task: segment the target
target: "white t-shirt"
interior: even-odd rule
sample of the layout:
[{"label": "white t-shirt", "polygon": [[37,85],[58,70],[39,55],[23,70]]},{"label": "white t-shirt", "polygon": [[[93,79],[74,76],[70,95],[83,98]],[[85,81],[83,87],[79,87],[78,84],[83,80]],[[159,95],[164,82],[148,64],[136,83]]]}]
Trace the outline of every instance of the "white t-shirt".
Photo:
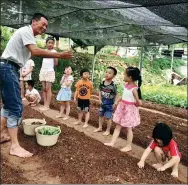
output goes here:
[{"label": "white t-shirt", "polygon": [[8,42],[6,47],[1,57],[1,58],[8,59],[15,62],[17,64],[21,67],[23,67],[28,60],[30,59],[31,55],[31,54],[26,45],[30,45],[31,44],[36,45],[36,43],[35,39],[31,25],[27,26],[25,26],[20,28],[16,31]]},{"label": "white t-shirt", "polygon": [[40,102],[41,98],[40,93],[39,95],[38,89],[37,91],[34,87],[31,91],[28,89],[26,91],[26,95],[30,95],[35,96],[36,94],[38,98],[38,102]]},{"label": "white t-shirt", "polygon": [[[20,76],[21,78],[21,73],[24,73],[30,70],[30,68],[35,66],[34,61],[31,59],[27,61],[23,68],[21,68],[20,72]],[[24,77],[24,80],[31,80],[31,78],[32,72],[29,73],[29,74]]]},{"label": "white t-shirt", "polygon": [[[54,58],[43,58],[42,64],[41,71],[54,71]],[[53,52],[57,52],[57,51],[53,49],[54,50],[47,50]]]},{"label": "white t-shirt", "polygon": [[[64,88],[71,88],[72,84],[74,81],[74,79],[72,75],[71,75],[68,77],[66,77],[65,74],[62,78],[61,83],[61,87]],[[69,81],[73,82],[67,87],[65,83]]]},{"label": "white t-shirt", "polygon": [[122,100],[130,103],[136,103],[136,100],[133,94],[133,90],[138,88],[136,87],[138,86],[125,84],[124,87],[123,91]]}]

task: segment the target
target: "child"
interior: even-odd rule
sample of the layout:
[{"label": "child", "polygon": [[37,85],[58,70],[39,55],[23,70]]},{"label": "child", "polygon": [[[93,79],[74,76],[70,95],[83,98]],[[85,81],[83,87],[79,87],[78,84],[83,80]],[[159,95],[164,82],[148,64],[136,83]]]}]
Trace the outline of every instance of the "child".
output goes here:
[{"label": "child", "polygon": [[100,105],[99,116],[99,127],[93,131],[96,132],[102,131],[102,125],[104,121],[104,116],[107,120],[107,128],[103,135],[107,135],[106,136],[110,134],[111,125],[112,123],[112,119],[111,121],[113,111],[115,104],[115,99],[117,99],[117,88],[113,81],[112,81],[115,76],[116,76],[117,72],[117,70],[116,69],[112,67],[108,67],[106,72],[105,79],[99,87],[100,92],[99,93],[99,99],[101,106]]},{"label": "child", "polygon": [[68,65],[65,69],[64,73],[65,73],[62,77],[61,82],[60,80],[61,88],[58,94],[56,99],[61,102],[60,113],[61,114],[56,117],[56,118],[60,118],[64,116],[63,115],[65,107],[66,107],[66,115],[63,119],[63,120],[67,120],[69,119],[70,107],[71,95],[72,97],[71,87],[74,80],[72,74],[71,76],[72,72],[72,68],[69,66]]},{"label": "child", "polygon": [[[54,65],[57,65],[58,63],[58,59],[56,58],[43,58],[42,66],[40,71],[39,78],[39,79],[42,83],[43,91],[44,103],[44,107],[40,108],[41,111],[45,111],[51,109],[49,108],[52,96],[51,88],[52,84],[55,80],[55,76]],[[57,52],[57,51],[53,49],[55,41],[53,37],[48,37],[46,41],[46,45],[48,50],[52,52]]]},{"label": "child", "polygon": [[84,111],[85,113],[85,123],[83,127],[85,128],[88,127],[89,115],[90,97],[92,93],[93,89],[93,87],[92,83],[89,79],[90,74],[88,69],[83,69],[82,71],[81,69],[80,75],[82,79],[77,82],[75,86],[76,87],[76,91],[74,96],[74,100],[75,102],[78,97],[78,105],[77,107],[79,112],[78,115],[78,121],[74,124],[78,124],[81,123]]},{"label": "child", "polygon": [[[153,135],[152,137],[153,139],[148,147],[144,152],[138,164],[139,168],[144,168],[145,162],[146,159],[152,150],[154,150],[155,156],[158,163],[151,165],[158,171],[164,171],[169,168],[172,167],[172,171],[171,175],[174,177],[178,177],[178,165],[180,161],[181,155],[181,154],[178,149],[177,144],[172,138],[173,136],[171,128],[167,125],[163,123],[157,123],[153,131]],[[165,161],[168,160],[168,161],[165,165]]]},{"label": "child", "polygon": [[39,93],[34,87],[34,81],[32,80],[28,80],[27,83],[27,88],[25,96],[29,103],[29,105],[34,106],[36,106],[38,103],[39,105],[39,103],[41,99],[41,97]]},{"label": "child", "polygon": [[126,146],[122,149],[120,150],[123,152],[127,152],[131,150],[132,150],[132,146],[133,134],[132,129],[140,124],[140,119],[139,110],[137,106],[142,105],[142,101],[140,100],[138,96],[137,87],[135,83],[139,78],[140,72],[138,68],[134,67],[128,67],[125,72],[125,74],[124,81],[127,82],[124,87],[123,94],[120,102],[118,105],[113,117],[113,121],[116,123],[116,127],[113,134],[112,141],[109,143],[103,143],[108,146],[113,146],[115,143],[119,135],[122,128],[122,127],[127,129],[127,142]]},{"label": "child", "polygon": [[32,72],[35,65],[33,60],[31,59],[27,61],[23,68],[21,68],[20,73],[20,82],[21,94],[22,100],[26,100],[25,96],[24,98],[25,93],[25,89],[26,83],[27,81],[32,79]]}]

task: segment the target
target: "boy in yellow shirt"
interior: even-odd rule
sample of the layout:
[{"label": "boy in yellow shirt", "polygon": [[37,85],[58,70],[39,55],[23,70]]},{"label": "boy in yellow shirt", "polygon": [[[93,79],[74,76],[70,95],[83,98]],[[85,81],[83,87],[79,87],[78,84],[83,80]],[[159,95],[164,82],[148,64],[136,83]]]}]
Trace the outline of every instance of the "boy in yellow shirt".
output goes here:
[{"label": "boy in yellow shirt", "polygon": [[76,87],[76,91],[74,95],[74,101],[76,102],[77,99],[77,107],[79,112],[78,113],[78,121],[74,124],[80,124],[82,121],[83,114],[85,113],[85,122],[83,127],[85,128],[88,127],[88,123],[90,115],[89,113],[90,99],[93,89],[93,85],[91,81],[89,80],[90,74],[89,70],[88,69],[84,69],[80,71],[81,80],[78,81],[75,86]]}]

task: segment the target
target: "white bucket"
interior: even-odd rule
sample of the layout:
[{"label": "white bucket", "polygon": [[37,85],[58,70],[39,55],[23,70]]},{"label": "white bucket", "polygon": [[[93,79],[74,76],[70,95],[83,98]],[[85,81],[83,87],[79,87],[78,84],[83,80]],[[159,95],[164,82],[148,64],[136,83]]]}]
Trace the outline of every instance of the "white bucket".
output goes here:
[{"label": "white bucket", "polygon": [[[22,121],[23,125],[24,133],[27,135],[31,136],[35,136],[35,128],[36,128],[40,126],[45,125],[46,123],[45,119],[25,119]],[[35,122],[38,122],[42,124],[31,124]]]},{"label": "white bucket", "polygon": [[[61,131],[60,127],[49,126],[45,125],[47,126],[42,126],[35,128],[37,143],[42,146],[52,146],[56,144],[59,136],[61,132]],[[45,135],[39,134],[39,130],[43,128],[55,128],[59,129],[60,132],[58,134],[54,135]]]}]

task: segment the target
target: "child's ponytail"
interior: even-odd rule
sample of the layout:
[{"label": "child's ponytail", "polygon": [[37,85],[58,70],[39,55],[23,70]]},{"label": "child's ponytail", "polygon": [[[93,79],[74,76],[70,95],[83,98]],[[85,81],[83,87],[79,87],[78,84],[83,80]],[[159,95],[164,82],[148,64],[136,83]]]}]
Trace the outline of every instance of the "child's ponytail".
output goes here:
[{"label": "child's ponytail", "polygon": [[138,92],[139,99],[142,99],[141,93],[141,89],[140,88],[142,84],[142,76],[141,78],[140,70],[136,67],[128,67],[126,70],[128,76],[131,77],[132,77],[133,81],[138,81],[138,88],[137,92]]},{"label": "child's ponytail", "polygon": [[142,84],[142,77],[140,73],[140,71],[136,66],[135,69],[137,71],[138,77],[137,75],[138,87],[138,91],[137,89],[139,99],[142,99],[141,93],[141,89],[140,88]]},{"label": "child's ponytail", "polygon": [[137,89],[139,99],[142,99],[141,90],[140,88],[142,84],[142,76],[140,74],[138,81],[138,91]]}]

